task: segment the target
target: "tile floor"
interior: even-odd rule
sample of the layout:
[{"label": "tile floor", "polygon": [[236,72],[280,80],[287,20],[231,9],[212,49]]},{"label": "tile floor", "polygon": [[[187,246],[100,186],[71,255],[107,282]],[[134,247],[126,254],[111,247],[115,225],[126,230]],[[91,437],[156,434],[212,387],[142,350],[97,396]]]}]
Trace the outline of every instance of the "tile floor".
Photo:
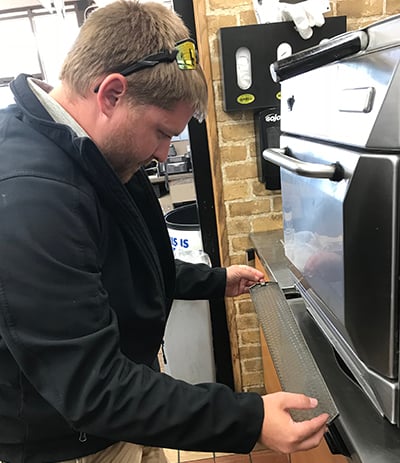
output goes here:
[{"label": "tile floor", "polygon": [[192,463],[196,462],[197,463],[263,463],[268,457],[268,463],[274,463],[274,455],[277,463],[282,461],[282,456],[263,448],[256,449],[249,454],[242,455],[242,454],[219,453],[205,452],[192,452],[164,449],[169,463],[184,463],[188,462]]}]

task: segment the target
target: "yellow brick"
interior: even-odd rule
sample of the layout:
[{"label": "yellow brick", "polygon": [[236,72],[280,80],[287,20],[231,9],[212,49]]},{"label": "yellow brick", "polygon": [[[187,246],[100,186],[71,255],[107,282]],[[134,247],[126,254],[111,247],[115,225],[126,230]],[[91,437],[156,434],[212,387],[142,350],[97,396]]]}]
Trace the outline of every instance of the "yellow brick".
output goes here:
[{"label": "yellow brick", "polygon": [[228,233],[229,235],[244,234],[249,234],[251,231],[251,224],[248,219],[244,218],[240,218],[242,219],[234,219],[236,220],[231,219],[227,221],[227,227]]},{"label": "yellow brick", "polygon": [[399,0],[386,0],[386,13],[390,15],[399,14],[400,12],[400,5]]},{"label": "yellow brick", "polygon": [[254,314],[239,315],[237,318],[237,329],[240,330],[246,330],[254,328],[255,329],[259,327],[258,318],[257,320],[257,316],[254,312]]},{"label": "yellow brick", "polygon": [[261,395],[265,395],[266,393],[265,387],[264,384],[263,385],[247,386],[244,388],[242,389],[246,392],[252,392],[257,393]]},{"label": "yellow brick", "polygon": [[254,138],[254,129],[252,124],[248,123],[243,123],[241,124],[232,124],[226,125],[221,127],[221,133],[222,141],[226,142],[231,141],[241,141],[246,140],[250,138]]},{"label": "yellow brick", "polygon": [[218,37],[215,35],[209,39],[209,45],[210,49],[211,59],[216,59],[220,60],[220,45]]},{"label": "yellow brick", "polygon": [[255,310],[252,302],[249,298],[248,300],[238,302],[238,313],[243,314],[250,313],[254,313]]},{"label": "yellow brick", "polygon": [[256,232],[281,229],[283,226],[282,218],[282,214],[274,213],[264,217],[256,218],[253,221],[253,231]]},{"label": "yellow brick", "polygon": [[250,141],[249,146],[250,157],[251,156],[253,158],[257,156],[256,150],[256,146],[255,141]]},{"label": "yellow brick", "polygon": [[251,344],[256,344],[260,343],[260,337],[258,328],[253,330],[249,330],[245,331],[239,333],[240,344],[242,345]]},{"label": "yellow brick", "polygon": [[220,80],[213,82],[214,101],[217,112],[221,111],[222,113],[223,109],[223,95],[222,84]]},{"label": "yellow brick", "polygon": [[[251,132],[254,133],[254,124],[253,117],[254,117],[252,112],[250,111],[244,111],[243,110],[242,115],[244,122],[248,122],[251,124],[252,130]],[[253,136],[252,139],[254,138]]]},{"label": "yellow brick", "polygon": [[255,385],[259,385],[263,383],[263,373],[261,372],[255,372],[253,373],[243,373],[242,377],[242,381],[243,387],[253,386]]},{"label": "yellow brick", "polygon": [[250,358],[261,357],[261,346],[249,345],[245,346],[243,346],[239,347],[239,354],[241,359],[246,359]]},{"label": "yellow brick", "polygon": [[252,185],[252,191],[255,196],[271,196],[277,192],[269,190],[266,189],[264,184],[258,181],[254,181]]},{"label": "yellow brick", "polygon": [[[242,113],[238,112],[225,112],[223,109],[222,97],[221,95],[221,100],[217,110],[217,118],[218,122],[222,123],[231,122],[241,123],[243,121],[243,117]],[[248,141],[243,139],[242,143],[245,147],[246,146],[248,145]]]},{"label": "yellow brick", "polygon": [[209,8],[212,10],[221,8],[225,10],[227,9],[227,6],[230,10],[236,7],[244,6],[248,5],[248,1],[244,0],[230,0],[228,7],[226,0],[209,0]]},{"label": "yellow brick", "polygon": [[233,236],[231,245],[234,252],[242,252],[246,249],[250,248],[251,244],[250,240],[248,236],[244,236],[246,237],[234,237]]},{"label": "yellow brick", "polygon": [[237,20],[236,15],[230,14],[220,14],[216,15],[209,15],[207,18],[207,22],[208,36],[215,34],[217,35],[219,29],[225,27],[229,27],[236,26]]},{"label": "yellow brick", "polygon": [[257,165],[253,162],[249,163],[234,164],[225,166],[224,169],[223,175],[225,179],[230,180],[243,179],[247,179],[256,177],[257,173]]},{"label": "yellow brick", "polygon": [[246,147],[243,145],[231,145],[229,146],[225,146],[221,147],[220,152],[220,157],[223,162],[228,162],[243,161],[245,160],[247,156]]},{"label": "yellow brick", "polygon": [[281,212],[282,210],[282,198],[280,194],[279,196],[272,197],[272,204],[273,202],[272,210],[275,212]]},{"label": "yellow brick", "polygon": [[257,23],[254,11],[252,10],[248,10],[250,11],[245,11],[240,13],[239,18],[240,25],[246,25],[255,24]]},{"label": "yellow brick", "polygon": [[229,215],[232,217],[239,216],[248,216],[256,214],[260,214],[269,213],[271,210],[271,202],[269,198],[266,198],[261,200],[261,199],[250,201],[239,201],[234,203],[230,203],[228,206]]},{"label": "yellow brick", "polygon": [[211,62],[211,72],[213,80],[217,80],[221,79],[221,68],[219,59],[212,59]]},{"label": "yellow brick", "polygon": [[337,3],[337,11],[338,15],[345,15],[351,17],[362,17],[378,15],[383,15],[383,0],[360,0],[356,1],[352,0],[348,0]]},{"label": "yellow brick", "polygon": [[247,197],[249,194],[249,185],[245,182],[226,182],[224,185],[224,200],[226,201],[235,200]]},{"label": "yellow brick", "polygon": [[367,16],[369,17],[361,18],[348,18],[347,21],[347,27],[348,31],[359,30],[357,29],[363,28],[368,26],[372,23],[380,19],[380,17],[373,17]]},{"label": "yellow brick", "polygon": [[263,371],[263,367],[261,358],[257,359],[251,359],[243,361],[242,364],[245,372],[251,373],[252,372],[259,372]]},{"label": "yellow brick", "polygon": [[242,265],[246,264],[246,258],[245,253],[240,254],[232,255],[230,259],[230,265]]}]

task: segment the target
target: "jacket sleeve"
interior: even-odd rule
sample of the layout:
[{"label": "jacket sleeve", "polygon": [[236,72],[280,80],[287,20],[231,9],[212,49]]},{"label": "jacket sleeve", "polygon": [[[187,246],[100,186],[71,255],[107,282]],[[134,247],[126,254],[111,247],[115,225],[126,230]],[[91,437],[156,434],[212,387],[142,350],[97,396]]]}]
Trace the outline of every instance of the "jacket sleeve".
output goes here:
[{"label": "jacket sleeve", "polygon": [[219,267],[211,268],[205,264],[194,264],[175,259],[176,267],[176,281],[175,298],[180,299],[194,300],[199,299],[212,299],[224,297],[226,284],[226,269]]},{"label": "jacket sleeve", "polygon": [[112,440],[133,442],[138,444],[190,450],[247,453],[253,448],[259,436],[263,419],[263,406],[261,397],[254,393],[235,393],[224,385],[216,384],[189,385],[130,360],[120,351],[118,321],[102,284],[98,247],[102,240],[102,225],[98,215],[98,206],[94,198],[72,186],[59,183],[53,180],[27,178],[5,180],[0,183],[0,211],[2,219],[0,229],[0,339],[7,347],[25,376],[36,390],[74,430]]}]

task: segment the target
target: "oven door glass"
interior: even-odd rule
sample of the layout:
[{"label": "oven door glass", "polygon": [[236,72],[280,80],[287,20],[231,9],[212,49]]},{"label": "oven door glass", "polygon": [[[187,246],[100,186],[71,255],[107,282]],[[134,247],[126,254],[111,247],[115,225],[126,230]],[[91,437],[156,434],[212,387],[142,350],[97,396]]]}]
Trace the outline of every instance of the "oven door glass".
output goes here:
[{"label": "oven door glass", "polygon": [[[303,177],[281,168],[284,229],[284,243],[286,256],[301,275],[305,285],[313,289],[340,322],[344,325],[344,270],[343,247],[343,205],[349,180],[344,180],[337,182],[325,179]],[[289,139],[283,136],[281,146],[289,146],[293,156],[302,161],[324,164],[330,164],[338,161],[336,153],[326,149],[323,145],[311,144],[298,139]]]},{"label": "oven door glass", "polygon": [[323,178],[309,178],[281,169],[285,253],[298,280],[314,309],[321,312],[354,352],[354,356],[361,360],[368,368],[388,378],[397,378],[398,318],[398,260],[399,250],[398,189],[399,155],[363,152],[329,144],[318,143],[286,135],[281,137],[281,147],[288,148],[292,156],[300,160],[317,164],[327,164],[340,163],[345,170],[345,178],[339,182]]}]

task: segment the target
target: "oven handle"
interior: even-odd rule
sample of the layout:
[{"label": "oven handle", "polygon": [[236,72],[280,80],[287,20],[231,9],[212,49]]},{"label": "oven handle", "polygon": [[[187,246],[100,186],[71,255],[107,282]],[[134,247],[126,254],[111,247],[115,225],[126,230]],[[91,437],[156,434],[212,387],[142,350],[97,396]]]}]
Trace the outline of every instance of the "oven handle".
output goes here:
[{"label": "oven handle", "polygon": [[360,29],[359,31],[349,32],[339,35],[323,43],[309,48],[277,61],[273,62],[270,66],[271,77],[275,82],[279,82],[322,66],[353,55],[367,48],[369,40],[368,32]]},{"label": "oven handle", "polygon": [[288,155],[290,152],[289,148],[278,149],[276,148],[268,148],[263,151],[263,158],[268,161],[272,162],[274,164],[300,176],[324,179],[329,179],[333,181],[341,181],[344,177],[344,170],[342,165],[338,162],[331,164],[321,164],[301,161]]}]

